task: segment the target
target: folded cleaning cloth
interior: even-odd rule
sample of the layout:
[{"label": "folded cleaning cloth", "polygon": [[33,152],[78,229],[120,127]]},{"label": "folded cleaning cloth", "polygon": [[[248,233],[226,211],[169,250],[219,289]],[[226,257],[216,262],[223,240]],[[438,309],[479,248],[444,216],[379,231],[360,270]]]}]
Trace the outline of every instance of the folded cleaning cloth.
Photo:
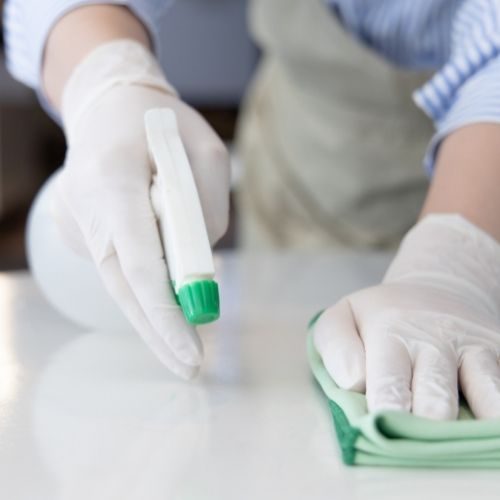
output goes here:
[{"label": "folded cleaning cloth", "polygon": [[340,389],[328,374],[314,345],[311,332],[308,337],[308,358],[313,373],[328,400],[344,462],[349,465],[360,465],[402,467],[483,468],[500,468],[500,419],[476,420],[465,403],[461,403],[458,420],[452,421],[437,421],[414,416],[405,412],[387,411],[368,414],[365,396],[359,393]]}]

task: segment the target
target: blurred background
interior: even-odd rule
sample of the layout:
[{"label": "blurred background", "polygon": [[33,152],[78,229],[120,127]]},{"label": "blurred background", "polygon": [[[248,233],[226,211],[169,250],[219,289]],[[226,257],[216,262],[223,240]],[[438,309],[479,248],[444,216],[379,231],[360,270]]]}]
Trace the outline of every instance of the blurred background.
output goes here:
[{"label": "blurred background", "polygon": [[[174,4],[165,20],[163,32],[161,59],[168,77],[183,97],[203,114],[223,139],[231,146],[240,103],[255,67],[258,57],[258,50],[249,37],[246,19],[247,0],[186,0]],[[62,164],[65,152],[64,136],[57,125],[42,111],[33,92],[11,78],[5,68],[2,40],[2,61],[0,65],[0,271],[27,268],[24,241],[25,224],[30,205],[36,193],[47,177]],[[230,228],[220,246],[231,247],[235,242],[234,209],[233,203]],[[239,164],[234,156],[234,164],[237,169]],[[2,11],[4,1],[0,0]]]}]

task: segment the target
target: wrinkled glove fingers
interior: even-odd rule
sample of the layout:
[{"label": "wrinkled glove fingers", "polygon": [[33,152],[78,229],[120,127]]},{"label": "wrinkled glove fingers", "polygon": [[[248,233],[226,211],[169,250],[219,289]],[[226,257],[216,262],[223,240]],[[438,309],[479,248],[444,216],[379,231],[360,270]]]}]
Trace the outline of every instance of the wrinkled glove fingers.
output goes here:
[{"label": "wrinkled glove fingers", "polygon": [[344,298],[340,302],[324,311],[313,326],[313,339],[315,347],[322,359],[326,369],[338,386],[344,389],[361,392],[365,391],[365,354],[363,344],[359,336],[351,308],[348,299]]},{"label": "wrinkled glove fingers", "polygon": [[491,418],[500,417],[500,370],[498,357],[495,352],[486,348],[470,348],[463,353],[460,365],[459,375],[460,385],[463,393],[472,411],[477,418]]},{"label": "wrinkled glove fingers", "polygon": [[366,391],[367,405],[370,412],[385,410],[392,410],[411,411],[411,361],[408,351],[402,342],[392,335],[388,335],[384,329],[367,332],[363,337],[365,341],[366,363]]},{"label": "wrinkled glove fingers", "polygon": [[421,344],[417,349],[413,367],[412,390],[413,397],[412,406],[412,412],[418,416],[439,420],[455,419],[458,414],[458,362],[454,351],[447,345],[436,346],[429,344]]},{"label": "wrinkled glove fingers", "polygon": [[157,225],[150,203],[131,200],[114,213],[120,214],[112,222],[113,240],[123,274],[145,315],[157,334],[169,347],[179,360],[188,365],[200,365],[202,358],[202,345],[194,328],[188,324],[181,309],[176,302],[169,278],[167,267],[165,262]]},{"label": "wrinkled glove fingers", "polygon": [[159,359],[167,368],[180,377],[184,379],[190,379],[198,372],[198,367],[185,364],[176,357],[169,347],[153,328],[124,276],[117,257],[114,253],[102,262],[100,269],[104,285],[110,294],[122,308],[128,319],[141,337]]}]

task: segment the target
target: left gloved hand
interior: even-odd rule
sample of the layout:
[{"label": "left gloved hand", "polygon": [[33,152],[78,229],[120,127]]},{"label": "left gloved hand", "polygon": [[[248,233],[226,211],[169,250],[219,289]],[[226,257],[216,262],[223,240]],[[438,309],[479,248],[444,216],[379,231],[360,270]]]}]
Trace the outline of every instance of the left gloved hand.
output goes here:
[{"label": "left gloved hand", "polygon": [[459,386],[477,418],[500,417],[500,243],[459,215],[431,215],[423,219],[407,234],[381,285],[363,290],[346,297],[323,313],[313,327],[314,343],[330,375],[341,388],[362,392],[366,391],[369,411],[390,410],[412,411],[416,415],[437,419],[457,418]]}]

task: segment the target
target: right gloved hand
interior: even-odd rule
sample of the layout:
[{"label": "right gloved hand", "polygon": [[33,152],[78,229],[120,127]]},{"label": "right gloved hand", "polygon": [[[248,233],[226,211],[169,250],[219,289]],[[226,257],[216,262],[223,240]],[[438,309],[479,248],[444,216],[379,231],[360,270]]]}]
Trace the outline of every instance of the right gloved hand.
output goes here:
[{"label": "right gloved hand", "polygon": [[150,348],[171,371],[183,378],[191,378],[196,374],[203,357],[202,344],[194,328],[187,323],[171,289],[159,233],[150,197],[150,190],[155,169],[149,158],[144,127],[144,112],[152,108],[170,108],[175,112],[180,133],[191,165],[211,243],[216,242],[225,232],[228,218],[229,158],[223,143],[200,115],[180,100],[165,78],[151,53],[143,46],[133,41],[121,40],[100,46],[87,56],[74,70],[65,87],[62,103],[62,116],[68,147],[65,163],[57,182],[55,206],[55,218],[65,239],[74,250],[91,256],[106,287],[131,323]]},{"label": "right gloved hand", "polygon": [[459,387],[477,418],[500,417],[500,246],[498,242],[459,215],[440,214],[425,217],[406,236],[381,285],[353,293],[325,311],[313,326],[314,343],[327,370],[341,388],[365,392],[369,411],[390,410],[412,411],[416,415],[436,419],[452,419],[458,416]]}]

